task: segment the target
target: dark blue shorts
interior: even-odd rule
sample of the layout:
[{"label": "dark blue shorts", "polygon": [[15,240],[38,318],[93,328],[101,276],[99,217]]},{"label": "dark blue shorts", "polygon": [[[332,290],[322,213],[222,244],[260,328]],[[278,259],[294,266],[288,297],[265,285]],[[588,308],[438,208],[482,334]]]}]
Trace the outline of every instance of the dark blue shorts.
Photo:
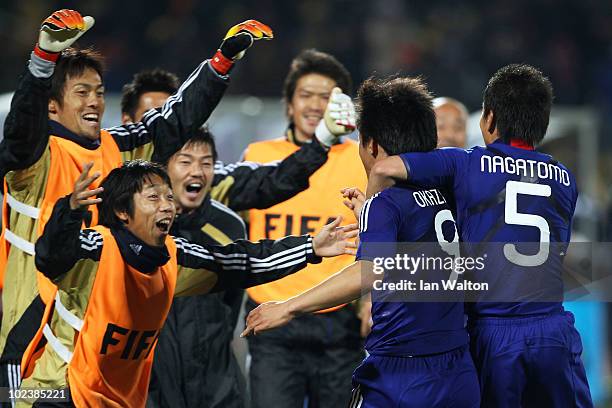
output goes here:
[{"label": "dark blue shorts", "polygon": [[590,392],[583,364],[581,360],[582,346],[579,334],[574,327],[574,317],[569,311],[557,314],[518,318],[489,317],[470,320],[467,327],[470,334],[472,356],[479,374],[482,402],[483,407],[513,408],[520,407],[593,407]]},{"label": "dark blue shorts", "polygon": [[404,408],[420,408],[425,407],[438,408],[472,408],[479,407],[480,401],[477,374],[467,346],[436,355],[419,357],[405,357],[374,355],[368,356],[353,374],[353,392],[350,407],[373,408],[391,407]]}]

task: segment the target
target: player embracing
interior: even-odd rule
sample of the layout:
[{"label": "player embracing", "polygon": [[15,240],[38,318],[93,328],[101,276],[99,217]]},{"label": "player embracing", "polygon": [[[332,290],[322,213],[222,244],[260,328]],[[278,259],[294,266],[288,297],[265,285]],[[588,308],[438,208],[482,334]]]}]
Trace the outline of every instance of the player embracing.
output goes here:
[{"label": "player embracing", "polygon": [[[372,291],[372,329],[366,341],[368,356],[353,374],[353,392],[350,407],[478,407],[480,402],[476,370],[469,354],[467,333],[464,327],[464,312],[462,298],[440,302],[412,301],[383,292]],[[345,190],[345,196],[352,201],[348,205],[358,211],[363,204],[360,219],[360,244],[356,261],[317,286],[284,302],[264,303],[248,315],[245,335],[284,325],[297,316],[352,301],[371,289],[375,279],[372,261],[381,256],[395,256],[400,242],[415,242],[440,248],[439,239],[447,243],[458,239],[451,212],[440,190],[426,192],[418,187],[399,188],[391,187],[362,204],[363,193],[355,189]],[[437,141],[435,117],[430,94],[421,79],[399,77],[392,79],[367,79],[358,91],[358,128],[360,136],[359,154],[368,175],[376,162],[398,152],[427,152],[435,148]],[[415,196],[425,192],[441,198],[423,206]]]},{"label": "player embracing", "polygon": [[567,168],[549,156],[534,149],[543,139],[548,125],[553,96],[552,84],[539,70],[528,65],[512,64],[501,68],[493,75],[484,91],[483,110],[480,125],[486,148],[475,147],[467,150],[448,148],[426,153],[405,153],[377,162],[369,177],[368,193],[374,193],[392,184],[394,180],[406,180],[415,185],[448,189],[454,194],[460,238],[469,246],[476,244],[499,250],[499,255],[487,266],[485,278],[493,284],[496,292],[485,300],[473,303],[468,309],[471,350],[479,375],[483,407],[589,407],[593,406],[581,357],[582,347],[580,337],[574,326],[574,316],[563,310],[561,268],[565,246],[570,242],[571,226],[578,193],[575,180]]}]

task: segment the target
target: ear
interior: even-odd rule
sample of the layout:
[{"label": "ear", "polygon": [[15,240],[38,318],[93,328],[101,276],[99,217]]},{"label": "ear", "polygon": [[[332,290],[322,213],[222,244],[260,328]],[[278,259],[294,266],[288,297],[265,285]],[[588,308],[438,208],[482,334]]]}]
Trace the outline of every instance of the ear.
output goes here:
[{"label": "ear", "polygon": [[134,121],[132,117],[127,113],[122,113],[122,117],[121,118],[122,124],[134,123]]},{"label": "ear", "polygon": [[48,108],[48,113],[53,114],[57,114],[59,105],[54,99],[49,99]]},{"label": "ear", "polygon": [[494,115],[493,110],[489,111],[485,117],[485,127],[488,131],[490,134],[494,134],[496,130],[496,127]]},{"label": "ear", "polygon": [[376,141],[373,140],[375,139],[371,139],[368,143],[368,152],[376,159],[379,153],[379,147]]},{"label": "ear", "polygon": [[115,213],[115,214],[124,224],[128,224],[129,222],[129,216],[127,212],[125,211],[120,211],[116,210]]},{"label": "ear", "polygon": [[294,111],[291,102],[287,103],[287,107],[286,109],[287,115],[290,119],[294,113]]}]

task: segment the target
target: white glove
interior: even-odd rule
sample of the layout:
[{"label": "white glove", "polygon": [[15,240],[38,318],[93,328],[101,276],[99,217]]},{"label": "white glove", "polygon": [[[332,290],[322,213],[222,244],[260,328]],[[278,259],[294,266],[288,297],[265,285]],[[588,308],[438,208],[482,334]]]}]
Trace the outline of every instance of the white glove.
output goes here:
[{"label": "white glove", "polygon": [[318,125],[315,131],[315,135],[321,144],[327,147],[331,147],[337,140],[341,136],[351,133],[355,128],[355,123],[356,117],[354,105],[350,97],[342,92],[341,88],[335,87],[332,91],[324,116]]},{"label": "white glove", "polygon": [[95,21],[93,17],[89,16],[82,17],[78,12],[73,10],[64,9],[55,12],[50,16],[44,20],[41,26],[37,47],[35,49],[35,53],[45,59],[49,59],[53,60],[53,57],[49,58],[49,54],[56,54],[71,46],[75,42],[88,30],[93,26]]}]

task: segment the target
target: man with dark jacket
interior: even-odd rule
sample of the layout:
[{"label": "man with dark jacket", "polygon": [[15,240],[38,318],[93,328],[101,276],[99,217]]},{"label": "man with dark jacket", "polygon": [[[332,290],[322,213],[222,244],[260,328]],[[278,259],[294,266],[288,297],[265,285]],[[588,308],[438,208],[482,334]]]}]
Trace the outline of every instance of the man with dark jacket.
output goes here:
[{"label": "man with dark jacket", "polygon": [[[202,296],[175,298],[160,336],[154,361],[147,407],[244,407],[244,379],[230,345],[242,302],[244,290],[233,287],[223,292]],[[225,245],[246,237],[245,223],[236,213],[211,197],[210,191],[214,176],[214,165],[217,155],[213,138],[206,128],[197,131],[181,150],[171,157],[167,166],[173,188],[177,213],[171,230],[171,234],[202,245],[213,244]]]},{"label": "man with dark jacket", "polygon": [[[265,33],[248,22],[233,27],[214,57],[201,63],[189,78],[161,108],[147,112],[141,122],[103,130],[101,124],[105,105],[102,60],[95,51],[70,48],[72,44],[92,26],[94,21],[90,16],[83,17],[74,10],[59,10],[43,22],[36,45],[25,73],[21,78],[5,123],[4,138],[0,146],[0,175],[5,182],[3,210],[5,215],[0,243],[0,270],[3,286],[3,313],[0,335],[0,385],[18,388],[21,377],[20,361],[29,361],[28,343],[32,352],[48,331],[41,322],[45,307],[52,307],[57,291],[55,285],[37,272],[34,263],[34,242],[42,232],[56,200],[71,191],[73,181],[81,171],[83,162],[94,161],[94,169],[104,176],[124,161],[136,158],[166,160],[184,144],[186,136],[208,118],[225,91],[228,81],[228,73],[235,59],[252,44],[255,39],[264,37]],[[88,226],[97,224],[97,210],[92,208],[85,219]]]},{"label": "man with dark jacket", "polygon": [[[226,165],[219,161],[213,138],[206,127],[192,133],[191,139],[166,163],[172,183],[178,213],[171,233],[200,244],[226,244],[246,237],[245,223],[231,208],[237,211],[254,208],[265,208],[283,201],[308,188],[310,176],[326,162],[329,149],[337,136],[326,132],[319,132],[322,142],[315,138],[284,160],[265,164],[242,162]],[[232,289],[221,294],[175,299],[160,339],[153,369],[148,402],[149,407],[167,406],[204,407],[241,407],[244,403],[244,380],[230,346],[243,298],[243,290]],[[122,119],[125,124],[137,122],[148,110],[162,105],[178,86],[178,78],[172,73],[158,68],[137,73],[131,82],[124,86],[121,101]]]}]

